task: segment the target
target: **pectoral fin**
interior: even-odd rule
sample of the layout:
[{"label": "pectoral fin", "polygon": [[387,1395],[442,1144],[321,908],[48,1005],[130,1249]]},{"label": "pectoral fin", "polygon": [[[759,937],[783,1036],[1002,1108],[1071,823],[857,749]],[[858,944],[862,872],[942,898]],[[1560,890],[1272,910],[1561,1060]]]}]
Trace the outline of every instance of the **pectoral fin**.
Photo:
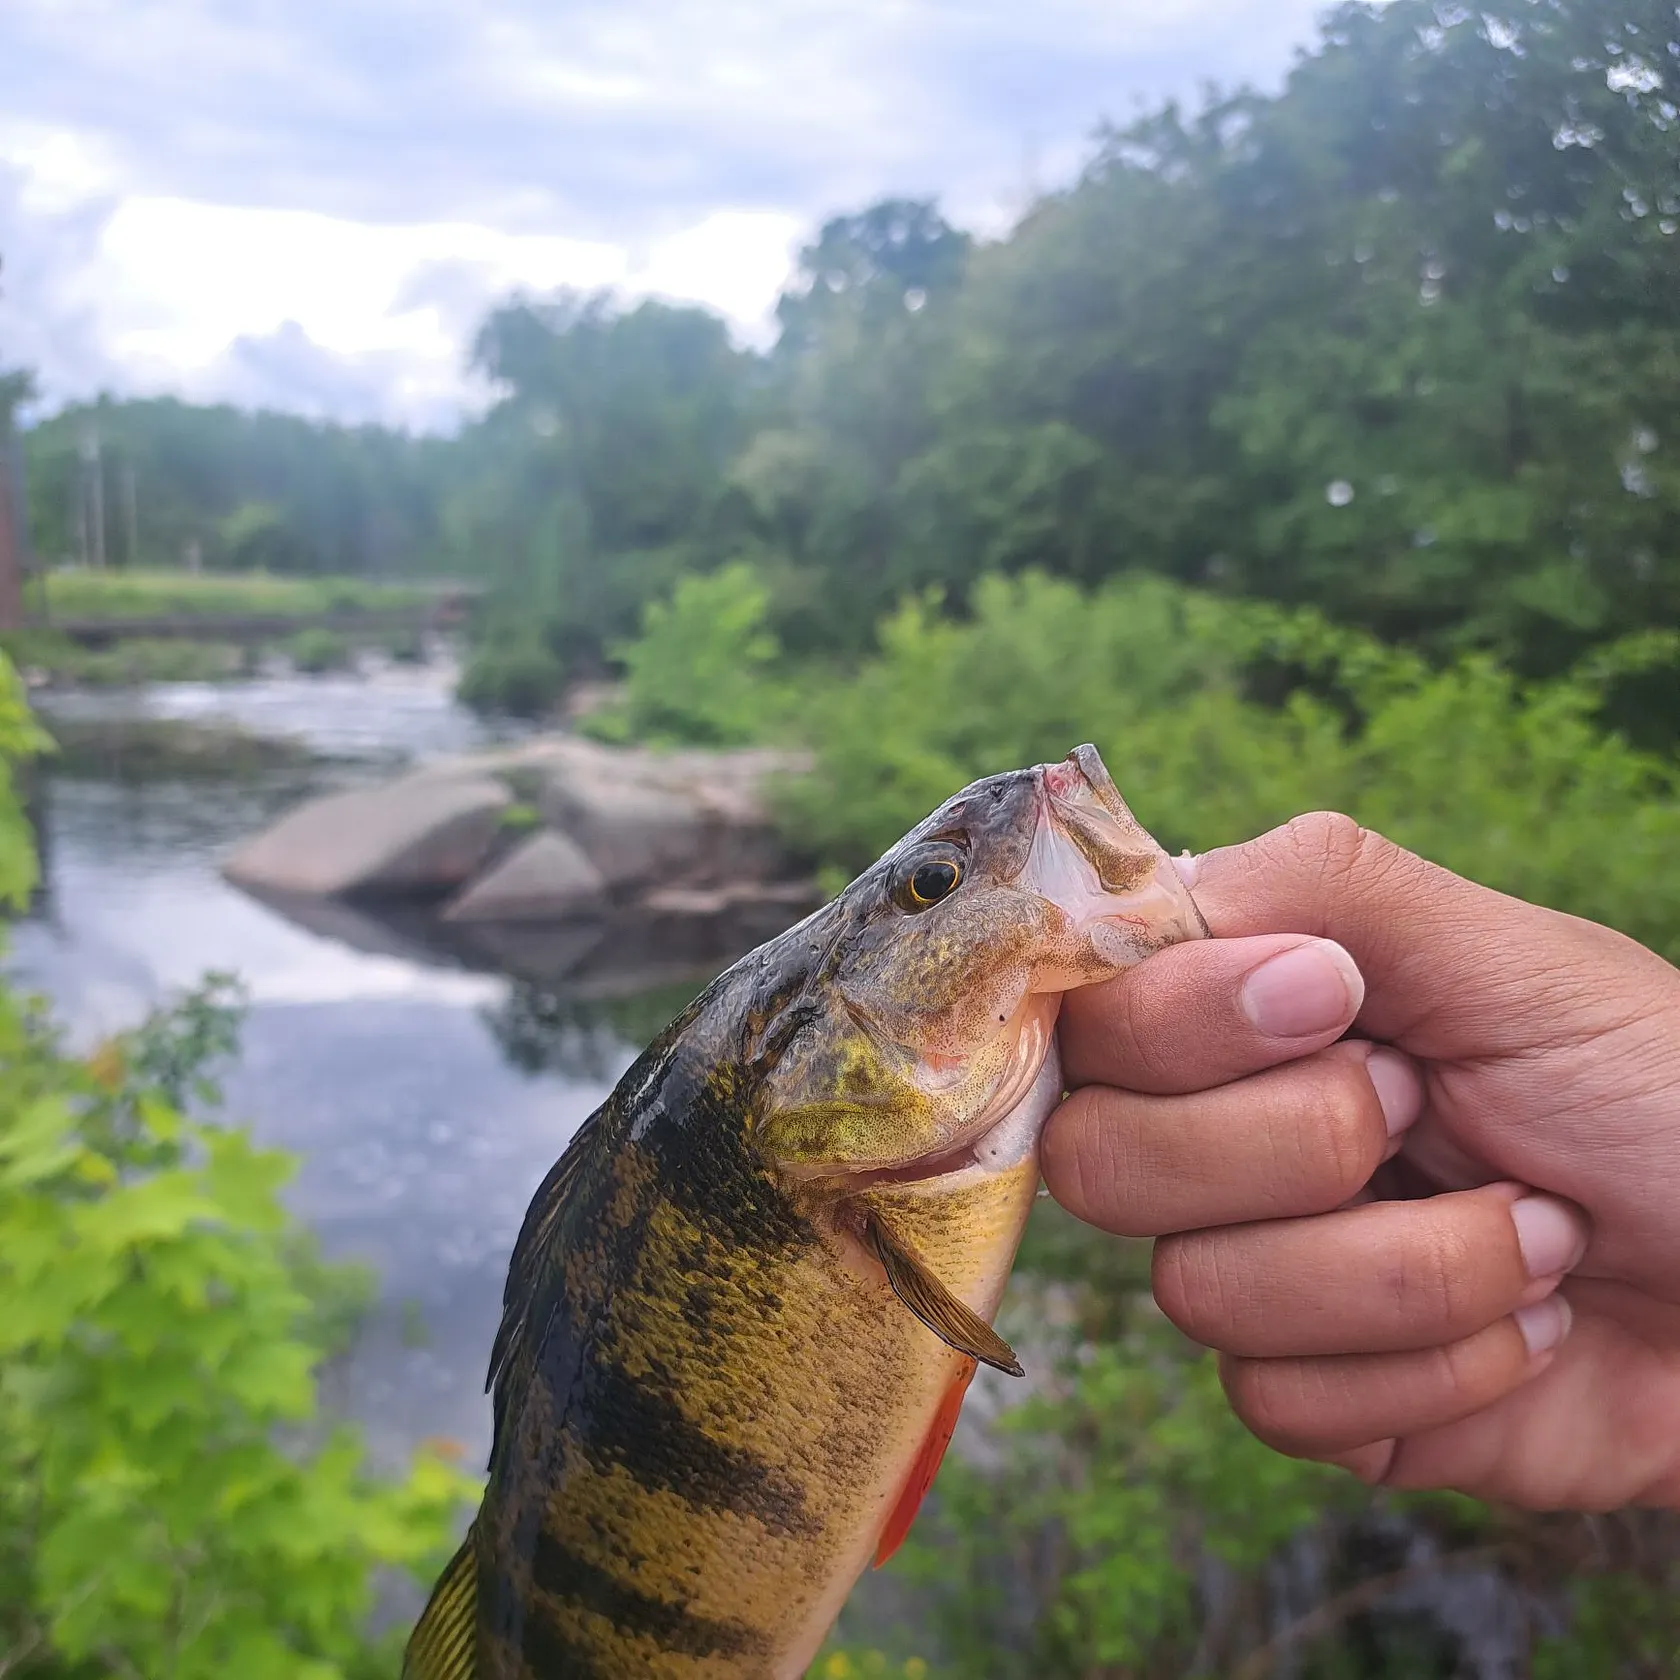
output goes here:
[{"label": "pectoral fin", "polygon": [[1016,1377],[1024,1373],[1010,1346],[970,1308],[954,1296],[913,1252],[900,1243],[876,1215],[870,1214],[867,1225],[868,1240],[899,1300],[931,1331],[954,1350]]},{"label": "pectoral fin", "polygon": [[473,1536],[470,1532],[441,1577],[409,1641],[402,1667],[402,1680],[474,1680],[479,1673],[477,1662],[477,1575]]}]

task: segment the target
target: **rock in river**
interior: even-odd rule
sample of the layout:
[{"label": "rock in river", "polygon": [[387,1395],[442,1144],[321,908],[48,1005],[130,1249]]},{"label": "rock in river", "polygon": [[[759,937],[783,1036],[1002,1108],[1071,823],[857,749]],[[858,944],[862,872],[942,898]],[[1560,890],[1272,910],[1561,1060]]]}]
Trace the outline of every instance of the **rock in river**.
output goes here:
[{"label": "rock in river", "polygon": [[468,879],[490,858],[501,832],[502,813],[514,798],[505,784],[480,770],[464,768],[453,775],[444,769],[418,772],[382,787],[338,793],[308,802],[238,849],[223,867],[226,877],[235,884],[261,891],[314,896],[363,895],[416,896],[450,890]]},{"label": "rock in river", "polygon": [[607,898],[607,879],[577,844],[564,833],[548,830],[534,833],[463,890],[445,909],[445,918],[454,921],[496,921],[524,917],[550,917],[570,913],[593,913]]},{"label": "rock in river", "polygon": [[229,880],[258,894],[443,902],[444,919],[458,923],[557,921],[640,914],[668,917],[692,900],[693,914],[713,917],[737,895],[778,897],[792,917],[817,900],[778,840],[763,799],[767,777],[803,766],[793,755],[765,751],[660,753],[561,736],[425,767],[380,786],[330,796],[307,803],[240,848],[224,867]]}]

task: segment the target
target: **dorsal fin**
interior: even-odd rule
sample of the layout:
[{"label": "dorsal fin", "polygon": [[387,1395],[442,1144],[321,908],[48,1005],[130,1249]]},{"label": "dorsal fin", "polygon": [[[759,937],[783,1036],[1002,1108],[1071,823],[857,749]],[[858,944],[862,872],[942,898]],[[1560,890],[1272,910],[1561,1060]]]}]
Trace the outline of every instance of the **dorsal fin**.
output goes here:
[{"label": "dorsal fin", "polygon": [[1012,1349],[980,1316],[952,1294],[924,1263],[887,1228],[878,1214],[870,1213],[866,1226],[869,1241],[897,1297],[930,1331],[955,1350],[1016,1377],[1024,1373]]},{"label": "dorsal fin", "polygon": [[473,1534],[471,1530],[438,1581],[405,1650],[400,1680],[478,1680],[477,1645],[477,1569]]}]

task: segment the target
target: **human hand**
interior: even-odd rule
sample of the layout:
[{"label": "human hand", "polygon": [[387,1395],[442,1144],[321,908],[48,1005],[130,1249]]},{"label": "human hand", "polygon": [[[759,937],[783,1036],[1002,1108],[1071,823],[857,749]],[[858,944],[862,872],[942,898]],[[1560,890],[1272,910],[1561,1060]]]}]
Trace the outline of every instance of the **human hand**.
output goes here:
[{"label": "human hand", "polygon": [[1475,886],[1338,817],[1317,814],[1195,861],[1192,888],[1216,938],[1171,947],[1107,984],[1067,995],[1061,1038],[1070,1095],[1046,1127],[1043,1170],[1050,1189],[1072,1212],[1114,1233],[1156,1237],[1153,1280],[1160,1306],[1191,1337],[1220,1351],[1225,1388],[1238,1415],[1263,1440],[1285,1453],[1341,1464],[1367,1480],[1405,1488],[1448,1488],[1539,1509],[1603,1510],[1636,1503],[1680,1507],[1680,972],[1621,934]]}]

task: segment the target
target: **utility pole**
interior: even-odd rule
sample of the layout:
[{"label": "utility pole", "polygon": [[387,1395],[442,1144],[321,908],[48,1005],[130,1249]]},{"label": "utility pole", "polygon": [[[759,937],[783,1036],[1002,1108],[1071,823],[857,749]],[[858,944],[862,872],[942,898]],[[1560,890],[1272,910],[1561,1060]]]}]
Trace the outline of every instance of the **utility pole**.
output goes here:
[{"label": "utility pole", "polygon": [[0,411],[0,631],[21,630],[24,625],[23,587],[24,565],[24,512],[21,447],[9,416]]},{"label": "utility pole", "polygon": [[137,475],[132,465],[124,464],[121,475],[125,522],[125,535],[124,558],[126,567],[132,571],[139,567],[139,553],[137,507]]},{"label": "utility pole", "polygon": [[96,426],[90,423],[82,434],[79,447],[91,550],[89,558],[94,568],[103,572],[106,567],[104,484],[99,434]]}]

